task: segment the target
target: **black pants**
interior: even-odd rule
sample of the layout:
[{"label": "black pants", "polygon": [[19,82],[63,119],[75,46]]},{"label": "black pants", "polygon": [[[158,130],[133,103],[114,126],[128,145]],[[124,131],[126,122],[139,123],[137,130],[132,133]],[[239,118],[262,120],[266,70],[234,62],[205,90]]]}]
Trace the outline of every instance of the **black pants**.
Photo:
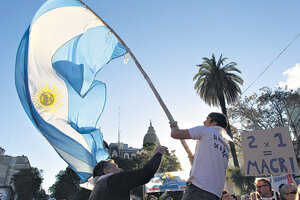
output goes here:
[{"label": "black pants", "polygon": [[217,196],[211,193],[201,189],[190,183],[187,185],[187,189],[186,187],[182,200],[219,200],[221,199]]}]

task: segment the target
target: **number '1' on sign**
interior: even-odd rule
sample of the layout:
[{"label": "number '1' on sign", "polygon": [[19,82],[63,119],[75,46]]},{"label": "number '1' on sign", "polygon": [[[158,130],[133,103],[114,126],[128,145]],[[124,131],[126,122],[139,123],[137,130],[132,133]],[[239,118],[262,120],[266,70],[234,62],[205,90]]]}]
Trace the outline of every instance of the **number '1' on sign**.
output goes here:
[{"label": "number '1' on sign", "polygon": [[262,130],[258,130],[249,132],[245,132],[241,133],[243,150],[244,154],[244,161],[245,175],[250,176],[272,175],[276,175],[289,173],[294,174],[298,172],[297,162],[296,160],[294,151],[290,135],[288,128],[284,127],[282,128],[278,128]]}]

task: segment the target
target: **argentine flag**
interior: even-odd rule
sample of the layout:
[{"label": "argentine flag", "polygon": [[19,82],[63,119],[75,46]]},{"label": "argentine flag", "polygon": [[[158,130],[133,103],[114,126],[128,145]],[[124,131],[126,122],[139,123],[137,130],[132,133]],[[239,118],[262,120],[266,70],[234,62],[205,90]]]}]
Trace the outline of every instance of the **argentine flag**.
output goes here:
[{"label": "argentine flag", "polygon": [[15,80],[17,91],[21,102],[28,116],[36,127],[58,153],[78,175],[83,182],[91,176],[93,168],[96,163],[109,157],[103,145],[102,133],[95,127],[104,107],[106,99],[106,87],[104,83],[94,79],[98,71],[111,60],[125,54],[126,50],[117,39],[103,23],[88,9],[78,0],[47,0],[37,12],[21,40],[16,57]]}]

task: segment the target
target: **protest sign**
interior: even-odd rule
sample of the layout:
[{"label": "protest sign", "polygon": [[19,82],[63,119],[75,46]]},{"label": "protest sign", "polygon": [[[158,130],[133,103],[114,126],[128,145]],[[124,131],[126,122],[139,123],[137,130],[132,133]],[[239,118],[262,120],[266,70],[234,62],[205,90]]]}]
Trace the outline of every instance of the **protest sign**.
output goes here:
[{"label": "protest sign", "polygon": [[245,175],[248,176],[274,175],[287,174],[287,173],[294,174],[298,172],[297,162],[296,160],[290,135],[288,128],[284,127],[279,128],[270,129],[262,130],[258,130],[249,132],[245,132],[241,134],[242,139],[242,143],[244,154],[244,161]]},{"label": "protest sign", "polygon": [[174,172],[156,173],[155,175],[150,181],[150,182],[145,185],[145,192],[148,193],[160,192],[169,191],[184,191],[184,190],[186,187],[186,182],[188,177],[188,172],[180,171],[176,171],[178,172]]},{"label": "protest sign", "polygon": [[296,186],[296,183],[294,179],[291,174],[283,174],[285,175],[273,176],[273,178],[271,177],[267,177],[271,180],[274,180],[272,181],[271,182],[272,188],[278,192],[279,192],[279,186],[282,184],[295,184]]}]

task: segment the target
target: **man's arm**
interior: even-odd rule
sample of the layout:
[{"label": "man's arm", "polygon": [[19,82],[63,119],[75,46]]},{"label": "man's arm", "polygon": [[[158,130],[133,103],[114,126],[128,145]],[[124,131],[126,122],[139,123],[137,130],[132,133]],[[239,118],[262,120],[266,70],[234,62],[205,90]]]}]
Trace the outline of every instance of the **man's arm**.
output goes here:
[{"label": "man's arm", "polygon": [[[188,129],[179,129],[177,123],[178,122],[172,122],[174,123],[170,123],[171,131],[171,137],[175,139],[192,139]],[[194,156],[192,155],[188,155],[188,157],[191,163],[193,163]]]},{"label": "man's arm", "polygon": [[192,139],[188,130],[189,129],[172,129],[171,133],[171,137],[175,139]]},{"label": "man's arm", "polygon": [[142,168],[141,169],[129,172],[123,172],[115,174],[108,178],[107,185],[108,183],[108,188],[113,192],[119,193],[124,195],[127,193],[132,189],[140,185],[142,185],[150,181],[150,180],[158,169],[160,164],[162,156],[164,152],[165,151],[161,149],[166,147],[157,147],[155,151],[155,154],[149,162]]},{"label": "man's arm", "polygon": [[174,123],[170,123],[171,131],[171,137],[175,139],[192,139],[191,137],[188,129],[179,129],[177,123],[178,122],[172,122]]}]

